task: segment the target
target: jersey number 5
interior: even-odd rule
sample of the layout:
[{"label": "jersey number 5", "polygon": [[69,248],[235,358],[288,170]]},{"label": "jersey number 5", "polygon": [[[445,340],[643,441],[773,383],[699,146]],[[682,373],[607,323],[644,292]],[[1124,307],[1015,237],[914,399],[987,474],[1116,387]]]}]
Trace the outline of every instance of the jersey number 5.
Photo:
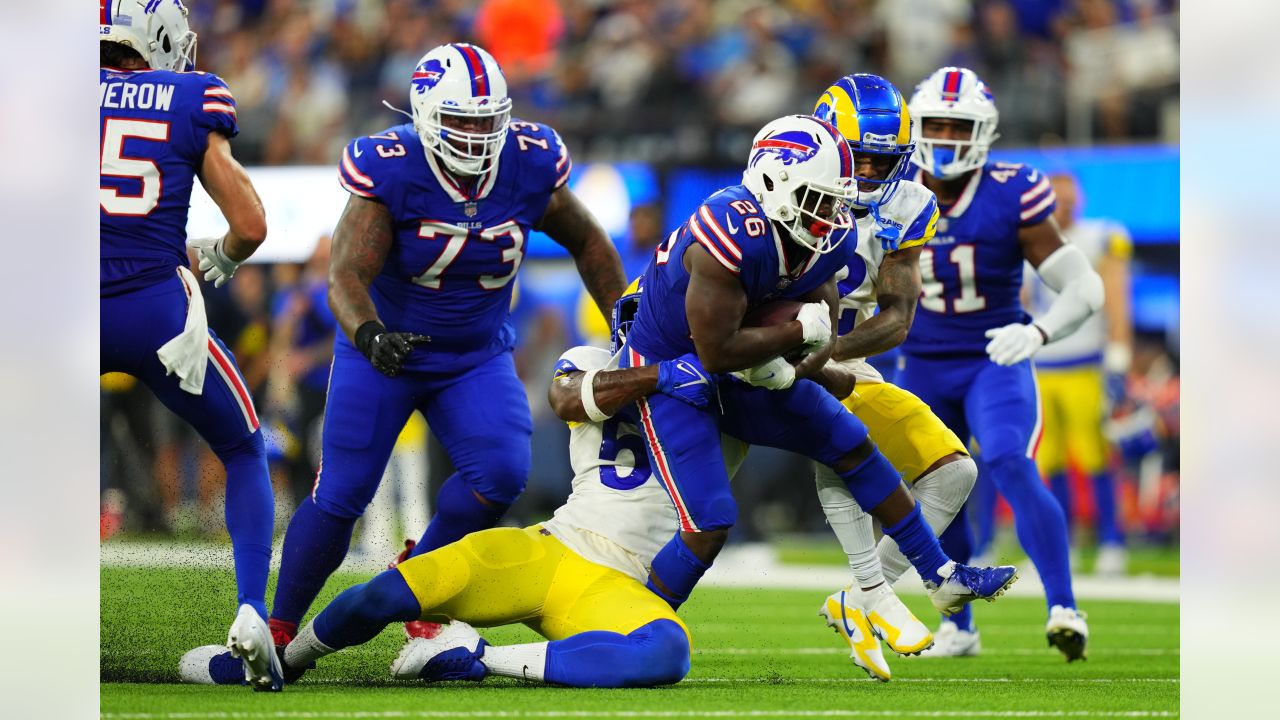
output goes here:
[{"label": "jersey number 5", "polygon": [[100,178],[110,177],[137,180],[140,184],[140,191],[135,195],[122,194],[117,188],[100,186],[99,192],[100,206],[108,215],[123,216],[146,216],[158,205],[163,184],[159,168],[152,159],[124,155],[124,141],[129,138],[162,142],[169,141],[170,122],[114,118],[106,118],[102,128],[100,154]]}]

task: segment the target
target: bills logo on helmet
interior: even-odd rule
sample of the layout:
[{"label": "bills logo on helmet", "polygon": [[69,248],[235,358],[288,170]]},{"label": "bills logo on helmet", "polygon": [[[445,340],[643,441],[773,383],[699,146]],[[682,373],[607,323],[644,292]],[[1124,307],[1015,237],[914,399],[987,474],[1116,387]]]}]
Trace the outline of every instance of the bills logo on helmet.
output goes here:
[{"label": "bills logo on helmet", "polygon": [[751,162],[752,166],[757,163],[767,154],[773,154],[778,156],[783,165],[789,165],[806,161],[812,158],[818,152],[819,147],[811,135],[805,132],[792,130],[781,132],[758,141],[754,143],[752,150],[763,150],[764,152],[756,153]]},{"label": "bills logo on helmet", "polygon": [[442,62],[436,59],[430,59],[419,65],[411,77],[411,83],[415,92],[422,93],[434,87],[444,75],[444,68]]}]

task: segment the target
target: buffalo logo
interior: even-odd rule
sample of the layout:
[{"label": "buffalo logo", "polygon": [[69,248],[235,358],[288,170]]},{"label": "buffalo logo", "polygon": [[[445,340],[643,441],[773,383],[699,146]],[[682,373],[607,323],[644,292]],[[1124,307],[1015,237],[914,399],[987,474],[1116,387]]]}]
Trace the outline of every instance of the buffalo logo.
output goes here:
[{"label": "buffalo logo", "polygon": [[444,74],[444,68],[440,60],[432,59],[424,62],[417,67],[411,78],[412,87],[415,92],[422,93],[436,86]]},{"label": "buffalo logo", "polygon": [[806,161],[812,158],[818,151],[819,147],[811,135],[802,131],[793,130],[781,132],[758,141],[753,144],[753,157],[750,164],[753,166],[767,155],[776,155],[785,166]]}]

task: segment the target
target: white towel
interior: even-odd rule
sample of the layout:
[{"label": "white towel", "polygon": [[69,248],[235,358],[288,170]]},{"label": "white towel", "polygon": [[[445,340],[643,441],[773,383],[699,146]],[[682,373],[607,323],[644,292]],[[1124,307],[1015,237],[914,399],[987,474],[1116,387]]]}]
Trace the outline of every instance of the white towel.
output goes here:
[{"label": "white towel", "polygon": [[181,266],[176,269],[186,289],[189,300],[185,324],[183,332],[157,349],[157,355],[169,374],[176,374],[180,379],[180,389],[194,395],[201,395],[209,357],[209,335],[204,303],[198,282],[187,267]]}]

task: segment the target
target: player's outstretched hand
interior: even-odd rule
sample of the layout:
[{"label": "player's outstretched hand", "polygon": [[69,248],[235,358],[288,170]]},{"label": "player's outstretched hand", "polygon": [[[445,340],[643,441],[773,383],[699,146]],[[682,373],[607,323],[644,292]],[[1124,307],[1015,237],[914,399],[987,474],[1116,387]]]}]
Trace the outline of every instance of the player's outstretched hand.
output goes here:
[{"label": "player's outstretched hand", "polygon": [[403,363],[412,352],[416,345],[430,343],[431,337],[409,332],[390,332],[377,321],[370,321],[361,325],[357,330],[355,339],[357,347],[370,361],[373,367],[389,377],[396,377],[400,371]]},{"label": "player's outstretched hand", "polygon": [[796,380],[796,368],[780,356],[753,368],[731,373],[751,385],[772,390],[780,390],[789,388]]},{"label": "player's outstretched hand", "polygon": [[986,331],[985,336],[991,340],[985,349],[991,360],[999,365],[1010,366],[1031,358],[1044,344],[1045,339],[1040,329],[1033,324],[1012,323],[1008,325]]},{"label": "player's outstretched hand", "polygon": [[708,406],[716,390],[714,379],[701,365],[695,353],[689,353],[679,358],[659,363],[658,391],[683,401],[695,407],[704,408]]},{"label": "player's outstretched hand", "polygon": [[241,263],[231,259],[225,254],[224,245],[224,237],[190,239],[187,244],[197,251],[199,270],[204,273],[204,279],[209,282],[213,282],[216,287],[220,287],[232,277]]},{"label": "player's outstretched hand", "polygon": [[813,303],[807,303],[802,306],[796,318],[803,326],[803,342],[810,347],[816,347],[831,340],[832,333],[830,311],[828,304],[824,301]]}]

